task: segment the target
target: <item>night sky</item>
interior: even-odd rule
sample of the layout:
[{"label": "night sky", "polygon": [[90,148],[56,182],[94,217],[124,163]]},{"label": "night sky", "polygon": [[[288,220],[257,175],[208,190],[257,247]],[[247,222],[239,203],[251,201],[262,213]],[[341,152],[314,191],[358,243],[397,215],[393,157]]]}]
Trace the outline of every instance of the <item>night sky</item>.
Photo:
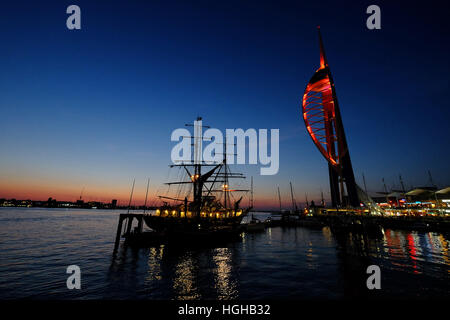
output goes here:
[{"label": "night sky", "polygon": [[[302,203],[307,192],[310,200],[320,198],[320,189],[329,198],[327,164],[307,134],[301,115],[301,99],[307,83],[319,64],[319,52],[316,26],[320,24],[328,60],[334,79],[356,178],[361,185],[364,172],[370,193],[383,190],[381,179],[385,178],[388,188],[400,188],[399,173],[408,188],[429,185],[428,169],[439,187],[449,186],[450,143],[449,36],[448,8],[444,2],[354,1],[298,1],[294,2],[232,1],[177,2],[165,1],[74,1],[15,1],[11,4],[2,3],[0,13],[0,35],[2,42],[0,53],[0,198],[76,200],[84,186],[84,200],[110,201],[113,197],[126,202],[132,180],[136,178],[136,202],[143,201],[147,176],[151,178],[151,197],[166,188],[161,185],[173,176],[169,171],[172,131],[202,115],[205,123],[216,128],[280,128],[280,170],[276,176],[259,176],[259,165],[238,166],[234,169],[254,177],[256,207],[270,207],[277,202],[276,187],[280,186],[285,206],[289,204],[289,180],[293,183],[297,200]],[[368,30],[366,8],[373,3],[381,7],[381,30]],[[81,7],[81,30],[68,30],[66,9],[71,3]]]}]

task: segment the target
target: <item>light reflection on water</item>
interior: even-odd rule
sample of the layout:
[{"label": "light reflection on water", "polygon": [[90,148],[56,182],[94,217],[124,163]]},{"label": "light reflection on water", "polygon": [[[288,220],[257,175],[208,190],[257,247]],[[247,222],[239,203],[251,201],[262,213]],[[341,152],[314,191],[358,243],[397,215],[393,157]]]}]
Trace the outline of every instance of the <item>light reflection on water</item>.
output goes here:
[{"label": "light reflection on water", "polygon": [[[300,228],[269,228],[263,233],[243,235],[242,240],[221,248],[210,247],[183,249],[161,245],[153,248],[134,249],[121,247],[116,258],[112,260],[112,251],[119,211],[0,208],[0,299],[26,298],[43,299],[285,299],[329,299],[349,297],[441,297],[449,295],[450,265],[449,234],[385,230],[382,239],[369,239],[354,234],[336,238],[327,227],[320,230],[311,230]],[[379,265],[382,271],[382,291],[369,293],[365,286],[367,277],[366,268],[373,263]],[[66,289],[66,267],[72,264],[78,264],[82,271],[82,290]]]}]

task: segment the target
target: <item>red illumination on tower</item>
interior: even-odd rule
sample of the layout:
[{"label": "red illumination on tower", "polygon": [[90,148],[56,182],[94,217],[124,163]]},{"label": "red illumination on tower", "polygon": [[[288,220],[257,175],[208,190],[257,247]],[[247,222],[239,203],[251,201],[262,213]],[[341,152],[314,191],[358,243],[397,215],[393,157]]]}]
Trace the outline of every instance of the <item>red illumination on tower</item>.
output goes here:
[{"label": "red illumination on tower", "polygon": [[[333,206],[350,205],[354,207],[358,207],[360,203],[358,195],[346,139],[341,117],[333,80],[327,61],[319,26],[320,60],[320,67],[314,74],[308,84],[304,93],[302,101],[302,111],[303,117],[307,130],[316,146],[327,161],[329,167],[330,185],[332,201]],[[345,197],[344,182],[345,184],[347,196]]]}]

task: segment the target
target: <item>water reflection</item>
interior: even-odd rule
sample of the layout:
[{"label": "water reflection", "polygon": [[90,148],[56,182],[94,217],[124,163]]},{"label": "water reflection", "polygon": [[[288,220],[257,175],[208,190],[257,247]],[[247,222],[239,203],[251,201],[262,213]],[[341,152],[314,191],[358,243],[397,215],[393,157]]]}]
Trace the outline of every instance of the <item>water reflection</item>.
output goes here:
[{"label": "water reflection", "polygon": [[[381,238],[374,239],[351,234],[336,237],[328,228],[317,230],[302,228],[270,228],[262,233],[247,235],[240,241],[217,248],[182,249],[166,246],[138,249],[120,247],[115,259],[111,261],[119,212],[83,210],[66,211],[41,209],[0,209],[0,299],[32,298],[45,299],[318,299],[371,296],[411,298],[424,297],[449,297],[450,267],[449,233],[417,232],[386,230]],[[382,274],[382,290],[376,293],[368,291],[365,285],[367,279],[366,268],[373,263],[380,266]],[[72,264],[78,264],[82,270],[82,290],[67,290],[65,269]]]},{"label": "water reflection", "polygon": [[[351,297],[377,296],[402,298],[407,297],[418,297],[430,295],[430,285],[435,290],[445,293],[449,293],[448,287],[450,270],[449,259],[449,241],[443,234],[428,232],[428,233],[385,230],[382,239],[374,239],[356,234],[334,235],[337,245],[337,254],[339,266],[340,281],[344,288],[344,295]],[[368,266],[373,264],[378,265],[382,269],[383,291],[378,292],[367,290],[366,283],[367,276],[366,271]],[[397,296],[393,293],[401,291],[402,295]]]},{"label": "water reflection", "polygon": [[346,233],[348,234],[334,234],[337,245],[337,258],[339,279],[338,280],[339,286],[343,288],[343,297],[356,298],[366,297],[369,293],[366,286],[366,281],[367,277],[366,270],[368,266],[372,264],[371,255],[369,244],[367,237],[362,236],[358,234]]},{"label": "water reflection", "polygon": [[438,267],[441,266],[445,266],[449,269],[449,254],[448,250],[449,246],[449,240],[445,238],[443,234],[431,232],[426,233],[412,232],[405,232],[388,230],[385,234],[384,243],[385,246],[390,249],[389,253],[392,263],[403,268],[412,268],[412,272],[417,273],[422,273],[430,266]]},{"label": "water reflection", "polygon": [[215,275],[215,286],[217,290],[218,296],[219,299],[224,300],[233,299],[238,297],[238,283],[237,278],[234,273],[234,269],[237,267],[233,265],[233,258],[232,260],[233,251],[229,248],[220,248],[215,250],[213,257],[212,257],[217,267],[214,269]]},{"label": "water reflection", "polygon": [[[158,247],[146,249],[135,249],[122,247],[119,255],[112,262],[109,278],[113,287],[115,283],[121,283],[129,290],[136,281],[136,274],[142,273],[142,268],[146,268],[143,288],[139,289],[139,296],[143,298],[156,298],[181,300],[204,299],[216,299],[225,300],[238,298],[239,292],[239,251],[232,248],[176,248],[163,245]],[[111,289],[117,290],[117,286]]]},{"label": "water reflection", "polygon": [[[290,229],[274,228],[261,234],[247,235],[239,242],[220,248],[178,248],[163,245],[155,248],[141,249],[122,248],[110,274],[111,292],[134,290],[137,298],[189,300],[194,299],[251,299],[256,294],[261,294],[261,298],[308,298],[310,293],[316,291],[317,297],[322,291],[328,296],[356,298],[399,297],[408,297],[427,296],[430,286],[436,292],[447,292],[446,285],[450,279],[449,264],[449,240],[442,234],[384,230],[383,237],[375,239],[358,234],[333,234],[328,227],[321,230]],[[367,267],[374,264],[380,266],[382,273],[382,290],[368,290],[366,284],[368,276]]]},{"label": "water reflection", "polygon": [[187,300],[194,299],[198,299],[202,297],[198,291],[198,281],[196,277],[198,274],[198,265],[196,260],[192,252],[188,252],[180,256],[178,260],[175,264],[175,267],[173,277],[173,290],[175,295],[175,299],[178,300],[183,299]]}]

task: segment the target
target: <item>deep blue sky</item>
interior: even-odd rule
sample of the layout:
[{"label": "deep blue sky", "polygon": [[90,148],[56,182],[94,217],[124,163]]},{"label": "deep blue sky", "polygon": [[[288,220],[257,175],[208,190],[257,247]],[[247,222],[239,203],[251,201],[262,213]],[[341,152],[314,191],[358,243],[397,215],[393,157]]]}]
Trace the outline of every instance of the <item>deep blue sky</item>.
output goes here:
[{"label": "deep blue sky", "polygon": [[[449,125],[450,117],[448,8],[444,1],[416,4],[412,2],[298,1],[294,2],[228,1],[174,2],[166,1],[16,1],[12,4],[2,3],[0,14],[0,114],[0,196],[39,197],[55,195],[76,198],[83,186],[88,199],[126,198],[130,182],[136,176],[139,189],[144,189],[147,175],[152,178],[151,188],[155,193],[167,177],[171,146],[170,133],[201,114],[207,124],[219,128],[280,128],[280,170],[277,176],[258,176],[259,166],[236,168],[255,177],[255,196],[276,201],[276,186],[280,185],[287,204],[289,181],[293,182],[298,200],[303,202],[306,191],[312,199],[320,197],[320,187],[328,194],[326,163],[307,134],[301,115],[301,100],[306,84],[319,65],[318,44],[316,26],[321,25],[327,56],[335,81],[356,177],[359,183],[364,172],[370,191],[382,190],[381,178],[385,177],[388,187],[399,187],[398,174],[402,175],[408,187],[428,184],[427,170],[431,170],[436,183],[441,186],[449,185]],[[66,28],[66,7],[74,3],[81,7],[82,29],[74,32]],[[368,16],[365,12],[369,4],[379,4],[382,15],[382,30],[368,30],[365,25]]]}]

